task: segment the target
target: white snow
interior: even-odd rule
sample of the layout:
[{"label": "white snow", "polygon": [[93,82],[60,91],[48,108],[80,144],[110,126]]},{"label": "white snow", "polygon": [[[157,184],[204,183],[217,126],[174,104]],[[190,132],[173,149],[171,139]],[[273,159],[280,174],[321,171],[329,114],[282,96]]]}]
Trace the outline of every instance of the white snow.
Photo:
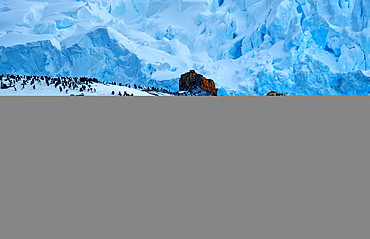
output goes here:
[{"label": "white snow", "polygon": [[28,34],[12,32],[10,32],[4,36],[0,38],[0,46],[7,47],[11,47],[17,45],[23,45],[27,43],[37,42],[40,41],[44,41],[46,40],[51,42],[56,48],[60,50],[60,44],[52,35],[48,35],[42,34],[44,35]]},{"label": "white snow", "polygon": [[[131,88],[124,86],[115,85],[104,83],[95,83],[91,84],[91,88],[96,90],[96,92],[84,90],[85,91],[81,92],[77,89],[72,89],[66,88],[61,91],[59,90],[59,86],[55,87],[52,83],[48,87],[45,81],[35,82],[35,89],[33,89],[33,85],[27,84],[22,90],[22,85],[23,77],[20,81],[15,83],[15,85],[6,89],[0,89],[0,96],[71,96],[71,94],[77,96],[82,93],[86,96],[117,96],[120,91],[122,95],[126,91],[129,95],[133,94],[135,96],[170,96],[170,94],[159,92],[153,92],[149,93],[138,89]],[[112,91],[114,91],[115,95],[112,95]],[[6,81],[4,76],[4,82]],[[68,92],[65,91],[68,90]]]}]

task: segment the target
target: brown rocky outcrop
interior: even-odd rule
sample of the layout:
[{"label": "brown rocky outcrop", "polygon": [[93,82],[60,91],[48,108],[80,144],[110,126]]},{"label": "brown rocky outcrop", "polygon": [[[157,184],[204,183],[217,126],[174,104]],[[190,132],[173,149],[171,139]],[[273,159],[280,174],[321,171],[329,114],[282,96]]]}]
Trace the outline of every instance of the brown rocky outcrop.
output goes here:
[{"label": "brown rocky outcrop", "polygon": [[198,74],[193,70],[190,71],[190,72],[183,74],[179,80],[179,91],[192,91],[202,89],[200,90],[211,95],[216,96],[218,91],[219,90],[215,88],[215,84],[214,81],[210,79],[206,79],[203,75],[199,74]]},{"label": "brown rocky outcrop", "polygon": [[267,95],[268,96],[286,96],[286,94],[282,93],[278,93],[274,91],[270,91]]}]

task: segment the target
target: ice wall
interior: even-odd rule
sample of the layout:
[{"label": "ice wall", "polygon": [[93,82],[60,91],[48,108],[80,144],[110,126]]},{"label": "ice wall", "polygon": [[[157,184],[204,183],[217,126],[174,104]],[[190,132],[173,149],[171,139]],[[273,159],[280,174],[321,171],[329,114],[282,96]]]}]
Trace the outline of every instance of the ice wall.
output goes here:
[{"label": "ice wall", "polygon": [[221,94],[238,95],[263,95],[272,90],[292,95],[297,94],[367,94],[368,77],[361,73],[370,70],[370,2],[363,0],[196,0],[51,0],[44,1],[30,0],[11,1],[5,0],[0,2],[0,72],[5,73],[86,76],[99,78],[103,81],[130,82],[165,87],[175,90],[178,86],[177,82],[180,75],[192,69],[214,80]]}]

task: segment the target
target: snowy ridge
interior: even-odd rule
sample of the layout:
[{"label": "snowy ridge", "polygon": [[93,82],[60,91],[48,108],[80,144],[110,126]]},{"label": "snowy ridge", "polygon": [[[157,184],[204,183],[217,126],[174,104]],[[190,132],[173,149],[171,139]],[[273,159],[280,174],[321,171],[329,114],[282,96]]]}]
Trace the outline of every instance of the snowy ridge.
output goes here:
[{"label": "snowy ridge", "polygon": [[96,79],[88,78],[84,77],[80,78],[74,77],[58,77],[38,76],[0,75],[0,96],[172,96],[179,95],[178,92],[170,92],[164,89],[160,89],[151,87],[132,85],[128,84],[126,85],[118,84],[114,82],[109,83],[105,82],[101,82]]},{"label": "snowy ridge", "polygon": [[362,0],[213,0],[49,0],[45,1],[29,0],[3,0],[0,4],[0,73],[6,74],[93,77],[109,82],[128,84],[150,85],[176,91],[180,75],[192,69],[214,80],[220,95],[265,95],[272,90],[290,95],[311,94],[315,95],[326,94],[370,94],[369,80],[370,60],[370,2]]}]

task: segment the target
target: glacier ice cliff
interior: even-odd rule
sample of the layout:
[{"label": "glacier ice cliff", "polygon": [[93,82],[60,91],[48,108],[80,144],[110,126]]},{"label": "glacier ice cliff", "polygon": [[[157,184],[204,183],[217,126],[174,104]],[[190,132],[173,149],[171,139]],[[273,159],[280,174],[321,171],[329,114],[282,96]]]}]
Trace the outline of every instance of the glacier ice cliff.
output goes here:
[{"label": "glacier ice cliff", "polygon": [[180,75],[192,69],[214,80],[219,91],[219,95],[265,95],[271,90],[293,95],[368,95],[370,88],[370,1],[358,0],[180,0],[48,0],[44,1],[32,0],[3,0],[0,4],[0,73],[60,76],[81,76],[94,77],[104,81],[111,81],[163,87],[172,90],[177,90]]}]

